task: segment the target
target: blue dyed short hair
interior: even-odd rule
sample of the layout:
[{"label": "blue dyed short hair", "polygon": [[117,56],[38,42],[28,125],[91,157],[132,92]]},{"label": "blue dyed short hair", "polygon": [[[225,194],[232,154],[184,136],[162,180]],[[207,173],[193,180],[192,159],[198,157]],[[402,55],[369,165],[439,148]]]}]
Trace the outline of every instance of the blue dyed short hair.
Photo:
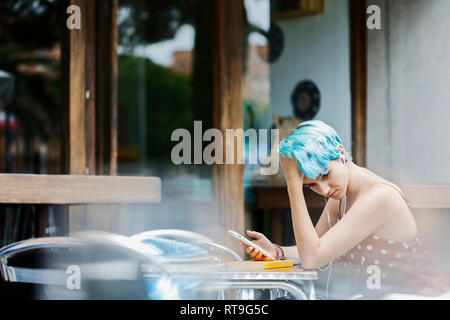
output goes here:
[{"label": "blue dyed short hair", "polygon": [[[327,174],[329,167],[329,161],[339,158],[341,151],[338,146],[343,144],[341,139],[332,127],[319,120],[311,120],[302,123],[285,138],[281,141],[278,147],[279,154],[288,158],[294,158],[303,174],[311,179],[316,179],[322,174]],[[351,157],[347,153],[345,158],[351,160]]]}]

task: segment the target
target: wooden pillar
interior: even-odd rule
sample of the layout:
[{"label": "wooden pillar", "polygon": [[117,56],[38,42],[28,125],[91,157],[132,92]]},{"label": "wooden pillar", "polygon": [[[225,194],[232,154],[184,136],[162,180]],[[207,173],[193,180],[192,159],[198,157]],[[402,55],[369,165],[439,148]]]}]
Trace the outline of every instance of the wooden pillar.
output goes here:
[{"label": "wooden pillar", "polygon": [[75,29],[69,30],[66,26],[63,33],[64,43],[62,49],[63,69],[62,80],[64,88],[64,100],[63,107],[64,111],[63,128],[64,149],[63,153],[63,157],[65,165],[65,173],[70,174],[84,174],[86,167],[86,138],[85,134],[86,120],[86,54],[87,22],[86,24],[87,11],[86,0],[69,0],[68,5],[77,5],[81,11],[81,29]]},{"label": "wooden pillar", "polygon": [[[214,88],[213,109],[213,126],[222,131],[224,138],[226,129],[237,129],[243,127],[242,110],[242,27],[242,20],[243,2],[239,0],[214,0],[213,15],[213,84]],[[243,164],[215,164],[213,173],[214,190],[219,224],[225,232],[230,229],[234,230],[240,233],[244,233],[244,203],[243,180]],[[234,154],[238,155],[237,150],[243,148],[242,144],[234,145],[235,141],[228,141],[224,139],[224,159],[227,155],[226,152],[230,147],[234,149]],[[235,241],[226,236],[225,242],[228,246],[240,252],[243,248]]]},{"label": "wooden pillar", "polygon": [[103,1],[95,1],[96,5],[96,13],[97,11],[96,20],[97,37],[96,46],[96,74],[98,75],[96,78],[96,97],[95,95],[96,104],[96,174],[100,175],[104,175],[104,160],[105,150],[104,146],[105,142],[104,123],[104,116],[105,112],[104,107],[108,100],[105,96],[106,92],[105,85],[105,77],[99,75],[104,75],[106,70],[105,55],[106,48],[105,47],[105,43],[107,28],[105,24],[106,19],[105,14],[108,9],[108,4]]},{"label": "wooden pillar", "polygon": [[[113,169],[117,167],[116,160],[117,132],[109,133],[107,141],[103,141],[103,131],[117,131],[117,47],[118,39],[117,18],[118,0],[107,2],[108,6],[102,1],[74,0],[68,0],[67,5],[74,4],[79,6],[81,10],[81,30],[64,28],[63,56],[64,112],[64,137],[65,147],[63,151],[63,157],[65,165],[63,173],[72,174],[97,174],[97,167],[102,167],[104,154],[103,144],[108,143],[113,155],[108,156],[108,162],[113,164]],[[111,120],[105,129],[103,119],[103,108],[106,103]],[[106,29],[103,23],[104,19],[108,20]],[[108,99],[103,99],[103,95],[108,95]]]},{"label": "wooden pillar", "polygon": [[113,175],[117,174],[118,109],[118,55],[117,51],[118,47],[118,12],[119,4],[118,0],[112,0],[110,1],[96,1],[96,72],[96,145],[96,170],[97,174],[102,175],[106,174]]},{"label": "wooden pillar", "polygon": [[366,9],[367,5],[365,0],[350,0],[350,21],[351,65],[351,89],[352,111],[352,149],[353,161],[360,166],[365,166],[366,162],[366,111],[367,73],[366,34]]},{"label": "wooden pillar", "polygon": [[118,12],[119,0],[111,0],[110,3],[109,17],[108,21],[109,29],[108,53],[109,59],[109,95],[110,99],[109,108],[109,158],[108,156],[109,164],[109,175],[117,175],[117,156],[118,122],[118,56],[117,52],[118,46],[118,36],[119,32],[118,27]]},{"label": "wooden pillar", "polygon": [[63,81],[66,88],[66,120],[67,125],[65,129],[66,151],[66,172],[69,174],[96,174],[96,74],[95,70],[96,66],[96,8],[95,1],[81,0],[71,0],[70,4],[77,4],[81,10],[81,30],[70,30],[66,29],[66,36],[67,44],[65,60],[65,65],[67,72]]},{"label": "wooden pillar", "polygon": [[96,45],[97,41],[96,22],[96,1],[88,1],[85,3],[86,7],[86,34],[85,63],[86,93],[85,97],[86,101],[85,106],[85,143],[86,153],[85,174],[96,175],[96,98],[97,94],[96,81],[97,76],[96,69],[97,62],[96,59]]},{"label": "wooden pillar", "polygon": [[[68,174],[82,175],[91,173],[95,174],[95,73],[92,68],[95,64],[95,25],[92,21],[95,17],[95,7],[92,1],[84,0],[67,0],[66,5],[77,5],[81,12],[81,29],[69,29],[64,25],[62,53],[62,58],[63,108],[63,150],[62,158],[64,162],[63,173]],[[78,225],[85,219],[85,206],[70,206],[65,212],[64,226],[58,226],[62,229],[60,233],[65,234],[75,230]]]}]

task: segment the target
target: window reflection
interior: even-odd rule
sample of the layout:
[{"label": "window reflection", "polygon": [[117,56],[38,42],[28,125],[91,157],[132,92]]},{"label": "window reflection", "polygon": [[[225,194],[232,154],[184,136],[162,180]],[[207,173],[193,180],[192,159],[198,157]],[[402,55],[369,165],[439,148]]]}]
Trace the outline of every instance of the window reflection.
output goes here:
[{"label": "window reflection", "polygon": [[[60,83],[61,35],[57,23],[59,22],[61,1],[26,1],[2,2],[0,6],[1,15],[0,22],[0,70],[7,72],[13,77],[14,87],[11,98],[7,103],[4,96],[0,98],[0,172],[40,173],[59,173],[60,169],[61,96]],[[0,86],[5,86],[6,79],[1,79]]]},{"label": "window reflection", "polygon": [[[171,159],[171,151],[178,141],[171,141],[172,132],[179,128],[187,129],[194,139],[194,121],[202,121],[203,132],[212,126],[212,66],[211,27],[212,3],[208,1],[189,1],[173,0],[161,2],[149,1],[120,1],[119,3],[119,93],[118,172],[122,175],[134,175],[157,176],[163,180],[162,204],[152,206],[153,217],[148,217],[148,207],[134,210],[142,213],[141,225],[130,226],[134,232],[160,227],[181,228],[188,229],[193,226],[197,227],[211,223],[213,207],[212,165],[175,165]],[[194,159],[192,151],[192,164]]]},{"label": "window reflection", "polygon": [[[28,0],[0,1],[0,173],[9,173],[59,174],[61,170],[61,76],[60,72],[61,52],[61,30],[60,25],[63,1]],[[37,232],[37,217],[45,212],[35,205],[0,205],[0,245],[5,245],[35,236]],[[48,235],[55,235],[55,209],[50,207],[48,211]]]}]

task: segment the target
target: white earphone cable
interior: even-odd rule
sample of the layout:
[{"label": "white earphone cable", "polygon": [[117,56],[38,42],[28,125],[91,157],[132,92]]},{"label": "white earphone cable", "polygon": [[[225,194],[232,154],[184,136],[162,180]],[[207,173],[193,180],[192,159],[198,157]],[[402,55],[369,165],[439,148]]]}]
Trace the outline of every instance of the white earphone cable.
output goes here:
[{"label": "white earphone cable", "polygon": [[[321,271],[325,271],[329,269],[330,269],[329,272],[327,280],[326,289],[326,295],[325,299],[328,300],[329,298],[328,294],[329,286],[333,264],[334,261],[330,261],[324,269],[318,268]],[[331,221],[329,211],[327,207],[327,215],[329,227],[331,230]],[[344,198],[344,209],[340,219],[342,219],[345,214],[346,206],[346,195]],[[325,199],[325,207],[327,203]]]}]

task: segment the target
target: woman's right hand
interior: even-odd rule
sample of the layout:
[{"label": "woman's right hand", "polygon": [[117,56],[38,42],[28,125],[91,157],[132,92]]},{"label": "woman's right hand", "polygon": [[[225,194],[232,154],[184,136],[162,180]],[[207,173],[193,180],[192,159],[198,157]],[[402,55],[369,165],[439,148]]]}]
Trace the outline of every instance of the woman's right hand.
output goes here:
[{"label": "woman's right hand", "polygon": [[[267,239],[264,235],[264,234],[258,232],[247,230],[247,234],[251,237],[256,238],[256,240],[251,241],[271,254],[274,257],[278,256],[277,255],[275,248],[271,241]],[[246,251],[250,256],[252,259],[257,260],[271,260],[271,259],[265,256],[258,250],[250,246],[249,246],[242,242],[239,243],[243,246],[246,247]]]}]

